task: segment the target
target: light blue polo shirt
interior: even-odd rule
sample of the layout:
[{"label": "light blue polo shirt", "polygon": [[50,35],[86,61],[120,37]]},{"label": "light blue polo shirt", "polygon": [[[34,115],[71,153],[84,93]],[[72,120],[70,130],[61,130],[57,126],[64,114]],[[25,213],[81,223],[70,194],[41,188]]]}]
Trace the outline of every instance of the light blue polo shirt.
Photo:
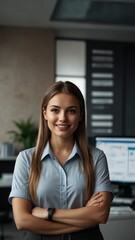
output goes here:
[{"label": "light blue polo shirt", "polygon": [[[44,208],[53,207],[59,209],[66,209],[83,207],[86,204],[84,200],[85,186],[86,188],[83,172],[82,157],[76,142],[70,155],[63,166],[61,166],[56,158],[53,154],[50,147],[49,142],[48,142],[44,149],[41,159],[42,163],[42,167],[41,174],[38,185],[37,190],[37,205]],[[28,180],[30,169],[30,164],[33,152],[34,152],[35,148],[31,148],[20,152],[16,160],[13,176],[13,180],[11,190],[9,197],[9,202],[12,203],[12,198],[15,197],[27,199],[31,201],[28,186]],[[95,192],[99,191],[103,191],[112,192],[109,176],[108,168],[105,154],[100,150],[92,147],[91,150],[95,168],[96,170],[96,175]]]}]

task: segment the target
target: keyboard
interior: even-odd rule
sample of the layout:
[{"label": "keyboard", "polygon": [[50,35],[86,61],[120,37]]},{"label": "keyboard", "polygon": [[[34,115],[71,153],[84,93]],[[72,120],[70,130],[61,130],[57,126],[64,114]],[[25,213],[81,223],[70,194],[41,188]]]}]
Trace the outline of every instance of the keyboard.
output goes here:
[{"label": "keyboard", "polygon": [[111,206],[110,211],[110,216],[113,217],[134,217],[135,219],[135,211],[129,206]]},{"label": "keyboard", "polygon": [[124,205],[131,206],[134,200],[134,198],[128,198],[114,197],[112,204],[112,206],[119,206],[120,204],[120,206]]}]

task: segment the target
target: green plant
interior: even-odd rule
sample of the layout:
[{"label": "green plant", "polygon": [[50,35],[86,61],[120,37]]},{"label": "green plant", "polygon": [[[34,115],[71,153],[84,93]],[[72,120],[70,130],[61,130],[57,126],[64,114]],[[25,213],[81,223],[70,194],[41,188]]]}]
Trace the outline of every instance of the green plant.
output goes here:
[{"label": "green plant", "polygon": [[35,145],[38,132],[38,129],[36,125],[32,120],[30,116],[27,120],[12,121],[17,129],[15,130],[9,131],[9,134],[11,134],[12,141],[18,145],[19,145],[19,148],[24,149],[33,147]]}]

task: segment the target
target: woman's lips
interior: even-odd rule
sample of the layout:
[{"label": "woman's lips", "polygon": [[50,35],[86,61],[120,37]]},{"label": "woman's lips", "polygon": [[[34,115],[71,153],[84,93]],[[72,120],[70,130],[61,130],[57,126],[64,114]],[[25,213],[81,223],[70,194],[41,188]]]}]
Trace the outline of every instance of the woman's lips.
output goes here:
[{"label": "woman's lips", "polygon": [[64,124],[58,124],[56,125],[59,129],[60,130],[67,130],[68,129],[70,125]]}]

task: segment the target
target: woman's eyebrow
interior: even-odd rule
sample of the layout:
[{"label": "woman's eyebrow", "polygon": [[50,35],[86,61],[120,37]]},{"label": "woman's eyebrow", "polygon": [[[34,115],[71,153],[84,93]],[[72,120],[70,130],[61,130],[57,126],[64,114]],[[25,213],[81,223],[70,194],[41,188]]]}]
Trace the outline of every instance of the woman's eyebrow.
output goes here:
[{"label": "woman's eyebrow", "polygon": [[77,108],[77,106],[76,106],[72,105],[74,106],[70,106],[67,108]]},{"label": "woman's eyebrow", "polygon": [[51,107],[60,108],[60,106],[54,105],[49,106]]},{"label": "woman's eyebrow", "polygon": [[[56,105],[52,105],[49,107],[61,108],[61,107]],[[76,108],[78,107],[74,105],[72,106],[67,107],[68,109],[71,108]]]}]

